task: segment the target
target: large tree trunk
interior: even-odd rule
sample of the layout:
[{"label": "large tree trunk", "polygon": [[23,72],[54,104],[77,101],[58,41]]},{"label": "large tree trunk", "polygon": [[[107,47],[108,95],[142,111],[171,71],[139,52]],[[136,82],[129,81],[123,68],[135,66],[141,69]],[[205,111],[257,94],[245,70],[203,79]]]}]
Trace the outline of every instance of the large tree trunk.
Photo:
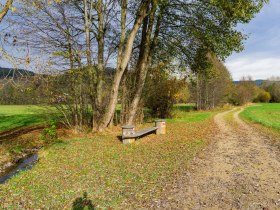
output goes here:
[{"label": "large tree trunk", "polygon": [[132,29],[128,37],[125,47],[124,46],[126,30],[126,20],[127,2],[126,0],[122,0],[121,25],[122,31],[121,38],[119,46],[119,51],[117,61],[117,66],[111,89],[111,92],[109,96],[109,101],[108,106],[104,114],[101,122],[99,126],[98,130],[101,131],[108,126],[114,114],[116,107],[118,97],[118,93],[121,79],[130,59],[132,51],[134,41],[138,31],[144,19],[147,15],[146,11],[149,5],[150,1],[148,0],[141,4],[140,8],[135,21]]},{"label": "large tree trunk", "polygon": [[13,0],[7,0],[5,5],[1,11],[0,12],[0,23],[1,23],[3,19],[6,15],[11,7],[13,3]]},{"label": "large tree trunk", "polygon": [[96,108],[95,113],[95,118],[98,120],[101,116],[103,111],[102,108],[103,89],[104,77],[104,25],[103,8],[103,4],[102,0],[98,0],[97,9],[96,8],[98,15],[98,31],[97,35],[98,49],[98,57],[97,72],[96,91],[95,104]]},{"label": "large tree trunk", "polygon": [[[91,94],[90,95],[91,99],[92,115],[92,127],[94,130],[96,126],[97,127],[98,122],[97,121],[96,111],[98,110],[96,102],[97,94],[97,90],[96,85],[97,87],[98,77],[97,72],[92,65],[91,52],[91,44],[90,27],[92,19],[92,13],[91,15],[93,5],[93,1],[90,1],[90,7],[88,7],[88,1],[84,0],[84,20],[85,24],[86,44],[86,48],[87,66],[87,70],[90,78],[89,79],[89,85]],[[104,46],[102,47],[101,45],[101,50],[104,50]]]},{"label": "large tree trunk", "polygon": [[138,109],[138,105],[140,101],[142,93],[148,68],[148,59],[150,48],[150,37],[148,37],[147,29],[148,27],[148,18],[146,17],[143,24],[142,35],[142,40],[141,40],[139,56],[137,64],[136,69],[138,73],[138,81],[136,85],[136,91],[133,98],[132,102],[129,107],[128,118],[127,124],[131,124],[135,121],[136,115]]},{"label": "large tree trunk", "polygon": [[145,83],[148,70],[149,66],[151,62],[151,58],[153,50],[156,44],[160,28],[161,20],[161,15],[160,13],[157,21],[155,33],[153,38],[153,42],[151,44],[151,39],[155,17],[157,6],[156,2],[153,2],[153,4],[150,12],[150,16],[145,18],[143,25],[142,36],[141,45],[137,66],[136,68],[138,72],[139,70],[139,76],[135,94],[129,109],[128,120],[127,124],[131,124],[135,123],[137,112],[141,98]]}]

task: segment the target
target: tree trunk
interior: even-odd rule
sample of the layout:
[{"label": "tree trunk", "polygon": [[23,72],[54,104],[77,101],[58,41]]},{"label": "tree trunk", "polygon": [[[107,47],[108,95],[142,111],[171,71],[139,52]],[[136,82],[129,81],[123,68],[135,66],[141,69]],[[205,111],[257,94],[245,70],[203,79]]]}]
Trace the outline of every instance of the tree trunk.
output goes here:
[{"label": "tree trunk", "polygon": [[142,33],[142,37],[140,51],[137,65],[136,69],[139,71],[139,76],[135,94],[129,109],[128,120],[127,124],[131,124],[135,123],[137,112],[141,98],[144,87],[149,66],[151,62],[151,58],[153,50],[156,44],[160,28],[161,20],[161,13],[160,13],[157,21],[155,33],[153,38],[153,42],[151,44],[151,37],[155,20],[155,16],[157,5],[154,1],[150,12],[150,16],[145,18],[143,25]]},{"label": "tree trunk", "polygon": [[97,36],[98,48],[98,58],[97,73],[96,90],[95,105],[96,103],[95,118],[98,120],[101,116],[103,111],[102,108],[103,89],[104,77],[104,26],[103,9],[103,5],[102,0],[98,0],[97,8],[98,18],[98,32]]},{"label": "tree trunk", "polygon": [[144,19],[147,15],[146,11],[150,1],[146,1],[142,4],[140,8],[136,19],[132,29],[128,37],[125,47],[124,46],[125,37],[126,31],[125,29],[126,25],[126,16],[127,4],[126,0],[122,0],[122,10],[121,14],[122,18],[121,23],[122,33],[120,42],[119,47],[119,51],[117,61],[117,66],[115,75],[113,81],[110,94],[109,97],[109,101],[108,106],[104,114],[101,122],[99,125],[98,130],[101,131],[108,126],[110,122],[115,111],[118,97],[118,93],[121,79],[130,59],[132,51],[134,41],[138,31]]},{"label": "tree trunk", "polygon": [[91,49],[90,44],[91,46],[90,39],[90,22],[88,10],[88,5],[87,0],[84,0],[84,19],[85,25],[86,41],[86,49],[87,63],[90,67],[92,63],[91,62]]},{"label": "tree trunk", "polygon": [[199,73],[197,73],[196,86],[196,98],[197,110],[200,110],[200,106],[201,108],[200,103],[200,86],[199,81],[200,83]]},{"label": "tree trunk", "polygon": [[122,93],[121,110],[120,122],[122,125],[125,124],[127,121],[127,107],[129,102],[127,101],[129,101],[127,96],[128,92],[127,85],[127,71],[128,69],[126,68],[123,78],[122,83]]}]

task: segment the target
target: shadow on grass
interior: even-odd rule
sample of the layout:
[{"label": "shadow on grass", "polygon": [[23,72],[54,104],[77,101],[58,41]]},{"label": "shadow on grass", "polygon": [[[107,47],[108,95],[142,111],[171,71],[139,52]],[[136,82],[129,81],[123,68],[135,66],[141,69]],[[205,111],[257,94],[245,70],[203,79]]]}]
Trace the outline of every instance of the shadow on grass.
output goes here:
[{"label": "shadow on grass", "polygon": [[83,197],[79,197],[75,199],[72,205],[72,210],[94,210],[96,209],[94,203],[93,205],[92,200],[88,199],[87,196],[87,192],[84,192]]},{"label": "shadow on grass", "polygon": [[187,112],[189,112],[197,109],[196,108],[194,105],[190,105],[186,104],[187,105],[174,106],[174,109],[177,110]]},{"label": "shadow on grass", "polygon": [[48,123],[53,120],[58,121],[59,121],[60,118],[55,111],[54,108],[34,106],[23,106],[25,107],[20,109],[16,107],[17,108],[12,108],[13,112],[9,109],[7,113],[4,112],[4,114],[0,113],[0,132],[6,131],[18,128],[37,125],[44,125]]},{"label": "shadow on grass", "polygon": [[117,138],[121,143],[123,140],[121,135],[118,135]]}]

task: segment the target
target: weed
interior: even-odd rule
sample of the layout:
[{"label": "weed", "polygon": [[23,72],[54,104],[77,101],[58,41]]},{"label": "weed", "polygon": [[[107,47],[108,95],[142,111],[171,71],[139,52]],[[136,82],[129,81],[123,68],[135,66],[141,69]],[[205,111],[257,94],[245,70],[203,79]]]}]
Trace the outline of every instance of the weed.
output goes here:
[{"label": "weed", "polygon": [[55,121],[51,121],[49,127],[44,129],[41,134],[41,139],[45,141],[47,143],[51,143],[58,140],[57,137],[57,126]]},{"label": "weed", "polygon": [[12,147],[10,151],[10,152],[15,154],[19,154],[23,152],[23,149],[21,145],[17,145],[13,147]]}]

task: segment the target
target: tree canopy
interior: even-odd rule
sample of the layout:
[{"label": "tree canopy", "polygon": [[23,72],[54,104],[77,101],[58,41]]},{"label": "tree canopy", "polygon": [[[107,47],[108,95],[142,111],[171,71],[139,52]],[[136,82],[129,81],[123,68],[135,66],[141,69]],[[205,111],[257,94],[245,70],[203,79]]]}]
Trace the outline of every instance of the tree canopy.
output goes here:
[{"label": "tree canopy", "polygon": [[[69,93],[72,97],[70,104],[73,106],[75,122],[82,126],[89,103],[93,111],[91,119],[93,129],[102,130],[109,126],[112,122],[122,85],[127,75],[132,76],[134,88],[129,88],[127,120],[129,124],[135,122],[138,109],[142,99],[147,77],[150,72],[162,66],[170,66],[174,69],[185,71],[206,72],[208,68],[207,53],[211,52],[217,60],[223,60],[233,52],[243,50],[243,40],[247,37],[236,29],[237,23],[248,23],[268,0],[143,0],[139,1],[121,0],[52,0],[48,1],[40,0],[32,1],[26,0],[24,1],[17,1],[16,10],[10,20],[13,26],[9,31],[13,36],[14,40],[13,44],[22,48],[28,48],[28,65],[34,54],[42,58],[44,68],[63,70],[74,74]],[[106,77],[106,69],[109,65],[114,69],[112,77]],[[7,6],[3,7],[4,12],[11,7],[12,1],[7,1]]]}]

